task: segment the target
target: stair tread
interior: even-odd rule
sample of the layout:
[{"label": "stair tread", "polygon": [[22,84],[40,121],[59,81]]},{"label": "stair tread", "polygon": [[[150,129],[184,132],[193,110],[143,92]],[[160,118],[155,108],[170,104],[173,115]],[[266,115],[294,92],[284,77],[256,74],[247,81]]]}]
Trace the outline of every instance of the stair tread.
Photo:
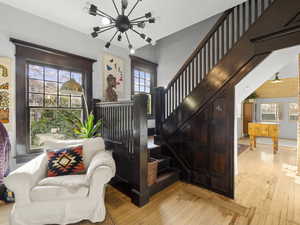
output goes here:
[{"label": "stair tread", "polygon": [[179,175],[180,171],[178,169],[174,168],[168,168],[168,169],[158,175],[156,182],[156,183],[150,186],[150,194],[152,195],[161,191],[174,183],[179,180]]},{"label": "stair tread", "polygon": [[167,179],[172,176],[176,176],[175,175],[177,176],[179,173],[179,171],[175,170],[171,170],[173,171],[163,172],[157,177],[157,183],[158,183]]}]

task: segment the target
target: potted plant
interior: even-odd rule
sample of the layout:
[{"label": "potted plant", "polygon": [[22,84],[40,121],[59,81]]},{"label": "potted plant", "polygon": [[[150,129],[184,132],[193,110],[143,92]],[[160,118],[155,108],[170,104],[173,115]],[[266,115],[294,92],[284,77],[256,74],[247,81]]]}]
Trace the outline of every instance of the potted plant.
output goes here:
[{"label": "potted plant", "polygon": [[61,88],[64,92],[81,92],[84,105],[84,112],[86,116],[86,118],[82,121],[80,117],[78,117],[72,113],[67,111],[66,110],[63,114],[67,122],[69,122],[72,127],[73,132],[79,137],[82,138],[92,138],[98,136],[102,136],[98,132],[102,125],[102,121],[100,120],[99,120],[95,122],[95,118],[93,114],[93,112],[89,112],[86,99],[85,97],[84,90],[81,85],[77,83],[74,79],[70,79],[70,80],[63,84]]}]

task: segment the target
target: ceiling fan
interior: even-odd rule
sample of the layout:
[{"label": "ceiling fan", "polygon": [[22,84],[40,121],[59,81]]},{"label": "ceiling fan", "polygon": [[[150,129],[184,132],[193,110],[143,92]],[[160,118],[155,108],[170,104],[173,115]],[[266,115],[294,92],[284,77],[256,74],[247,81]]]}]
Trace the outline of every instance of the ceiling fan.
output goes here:
[{"label": "ceiling fan", "polygon": [[110,40],[105,44],[105,48],[109,48],[112,42],[117,35],[117,41],[122,41],[122,35],[125,35],[126,39],[128,43],[128,47],[130,51],[130,54],[134,54],[135,51],[131,42],[128,35],[128,31],[132,31],[141,38],[145,40],[146,42],[151,43],[152,39],[145,34],[138,31],[137,32],[136,28],[144,29],[147,23],[155,23],[155,18],[153,17],[151,11],[139,17],[131,19],[129,18],[132,13],[137,6],[142,0],[137,0],[136,2],[127,14],[124,13],[128,7],[128,0],[121,0],[121,10],[120,12],[117,6],[115,0],[112,1],[117,14],[116,18],[110,15],[101,10],[94,4],[89,4],[89,14],[93,16],[98,16],[102,17],[102,26],[98,26],[94,27],[91,36],[94,38],[98,37],[99,34],[115,28],[116,28],[116,31]]}]

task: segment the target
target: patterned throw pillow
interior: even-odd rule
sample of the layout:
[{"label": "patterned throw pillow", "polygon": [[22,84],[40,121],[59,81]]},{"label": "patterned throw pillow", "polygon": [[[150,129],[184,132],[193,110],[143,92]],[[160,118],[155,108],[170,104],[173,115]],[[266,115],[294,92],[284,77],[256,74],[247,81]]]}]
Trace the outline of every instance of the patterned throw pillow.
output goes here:
[{"label": "patterned throw pillow", "polygon": [[47,151],[48,161],[48,177],[59,176],[75,174],[81,174],[85,172],[85,168],[82,157],[83,147],[81,146],[71,146],[73,147],[69,147],[54,151]]}]

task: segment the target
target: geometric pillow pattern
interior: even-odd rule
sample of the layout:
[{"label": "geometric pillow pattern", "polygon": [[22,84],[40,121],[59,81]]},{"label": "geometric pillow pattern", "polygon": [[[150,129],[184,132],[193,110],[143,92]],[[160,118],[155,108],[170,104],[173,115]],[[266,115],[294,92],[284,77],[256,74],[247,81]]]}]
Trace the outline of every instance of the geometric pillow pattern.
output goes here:
[{"label": "geometric pillow pattern", "polygon": [[48,177],[61,176],[66,175],[77,174],[81,174],[85,172],[85,166],[83,162],[82,151],[83,153],[83,148],[80,144],[80,146],[75,146],[69,147],[54,151],[47,151],[48,161]]}]

